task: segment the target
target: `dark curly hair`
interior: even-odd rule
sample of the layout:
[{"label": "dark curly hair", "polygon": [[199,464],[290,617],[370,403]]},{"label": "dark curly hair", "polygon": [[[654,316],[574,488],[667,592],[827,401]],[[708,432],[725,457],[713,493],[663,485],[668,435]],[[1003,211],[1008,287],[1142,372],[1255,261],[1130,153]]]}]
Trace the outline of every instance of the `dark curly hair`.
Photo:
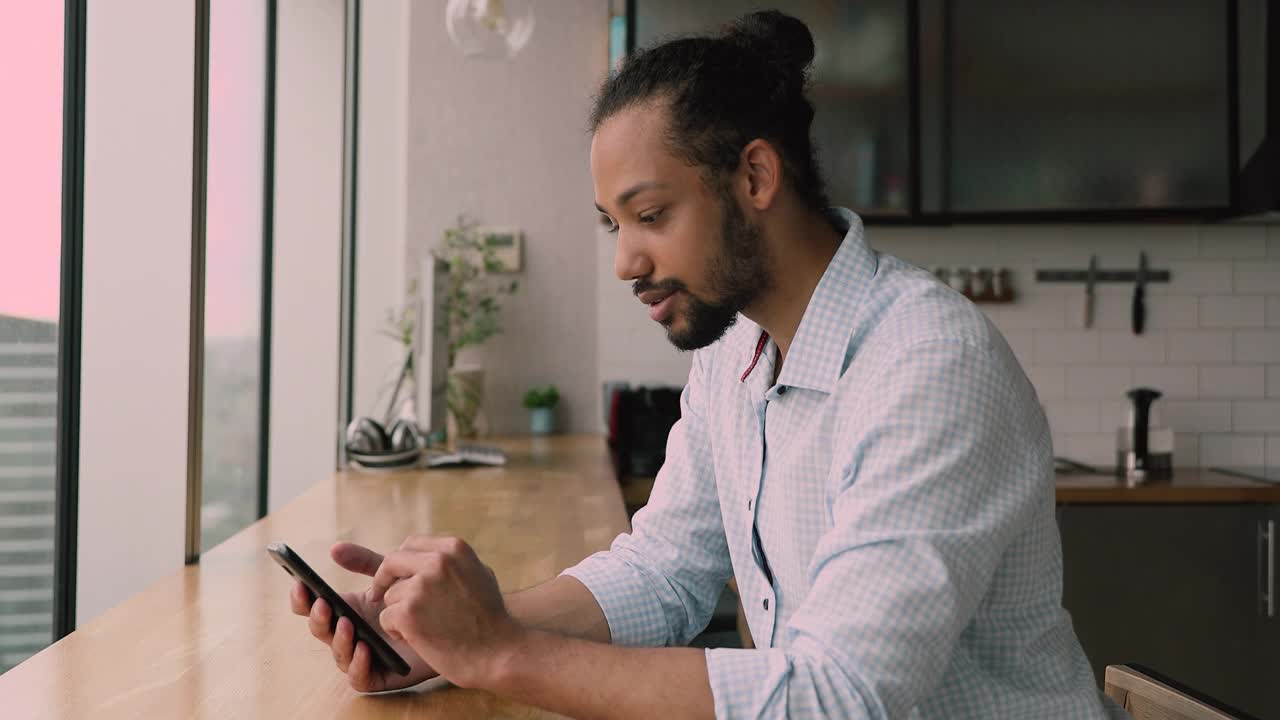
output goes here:
[{"label": "dark curly hair", "polygon": [[616,74],[605,81],[593,104],[589,125],[592,134],[613,114],[652,100],[668,100],[670,120],[666,142],[677,157],[706,170],[709,185],[720,190],[729,174],[739,167],[741,150],[754,139],[766,139],[777,149],[782,159],[784,179],[808,209],[827,215],[829,203],[809,131],[815,111],[804,93],[815,51],[812,35],[804,22],[775,10],[750,13],[725,28],[720,35],[680,37],[631,54]]}]

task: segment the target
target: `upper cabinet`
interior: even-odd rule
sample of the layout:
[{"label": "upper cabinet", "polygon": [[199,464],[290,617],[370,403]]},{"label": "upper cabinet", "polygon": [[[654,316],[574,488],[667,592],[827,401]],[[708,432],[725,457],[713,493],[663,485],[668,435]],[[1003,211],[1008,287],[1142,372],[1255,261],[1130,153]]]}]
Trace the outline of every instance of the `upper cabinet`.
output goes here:
[{"label": "upper cabinet", "polygon": [[1167,0],[1158,4],[1111,2],[1107,0],[966,0],[962,3],[939,3],[938,35],[929,39],[942,47],[941,87],[921,89],[939,94],[950,163],[945,167],[946,209],[955,214],[1141,210],[1225,210],[1230,204],[1231,155],[1228,80],[1228,3],[1205,0]]},{"label": "upper cabinet", "polygon": [[[832,202],[853,208],[866,216],[908,218],[911,201],[911,158],[909,62],[907,3],[897,0],[844,1],[794,0],[781,9],[805,22],[813,32],[816,50],[808,96],[816,109],[812,134]],[[670,36],[712,31],[749,12],[778,5],[745,0],[720,0],[710,3],[681,0],[636,0],[633,11],[635,44],[643,48]]]},{"label": "upper cabinet", "polygon": [[[1158,4],[1044,0],[796,0],[782,8],[809,24],[817,47],[809,95],[816,109],[813,133],[833,203],[854,208],[870,222],[1102,221],[1146,219],[1218,219],[1232,214],[1239,157],[1236,104],[1237,3],[1233,0],[1169,0]],[[633,46],[644,47],[672,35],[713,31],[745,13],[778,4],[733,0],[694,4],[683,0],[632,0],[627,8]]]}]

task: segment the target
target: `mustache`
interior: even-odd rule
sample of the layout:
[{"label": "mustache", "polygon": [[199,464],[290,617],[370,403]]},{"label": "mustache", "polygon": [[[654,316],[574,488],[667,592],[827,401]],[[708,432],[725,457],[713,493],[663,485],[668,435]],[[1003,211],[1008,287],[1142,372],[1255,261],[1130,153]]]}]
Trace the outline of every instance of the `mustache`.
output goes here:
[{"label": "mustache", "polygon": [[642,293],[650,291],[658,291],[672,293],[679,291],[687,291],[685,284],[679,280],[674,278],[670,278],[656,282],[643,278],[636,280],[633,284],[633,294],[638,296]]}]

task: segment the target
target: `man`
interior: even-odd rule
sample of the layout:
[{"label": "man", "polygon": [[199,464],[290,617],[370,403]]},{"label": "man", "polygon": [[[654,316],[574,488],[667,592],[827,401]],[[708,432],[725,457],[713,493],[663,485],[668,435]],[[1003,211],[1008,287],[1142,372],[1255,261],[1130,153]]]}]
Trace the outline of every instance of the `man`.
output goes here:
[{"label": "man", "polygon": [[[640,53],[604,85],[592,115],[591,167],[599,212],[617,237],[616,268],[678,348],[697,351],[650,503],[635,516],[633,531],[552,581],[503,599],[488,568],[458,539],[415,536],[386,557],[347,543],[332,549],[339,565],[374,576],[370,590],[347,599],[379,623],[415,670],[406,680],[370,671],[370,655],[344,618],[330,634],[328,608],[295,585],[292,601],[357,690],[373,691],[414,684],[434,674],[576,717],[1102,717],[1108,713],[1061,603],[1061,558],[1054,513],[1051,441],[1036,395],[1001,336],[973,305],[916,268],[867,247],[857,216],[828,206],[808,134],[813,112],[802,91],[814,50],[809,30],[796,19],[768,11],[747,16],[723,36],[681,39]],[[705,625],[728,578],[735,576],[757,650],[681,648]]]}]

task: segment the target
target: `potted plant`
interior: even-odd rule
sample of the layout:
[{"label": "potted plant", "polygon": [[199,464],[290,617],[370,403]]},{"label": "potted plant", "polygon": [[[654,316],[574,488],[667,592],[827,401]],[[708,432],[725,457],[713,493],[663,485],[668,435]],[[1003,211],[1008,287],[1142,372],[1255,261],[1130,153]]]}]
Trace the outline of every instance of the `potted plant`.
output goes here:
[{"label": "potted plant", "polygon": [[478,434],[477,419],[483,400],[484,370],[478,365],[458,366],[458,352],[466,347],[477,346],[502,331],[500,297],[516,292],[518,283],[494,276],[504,269],[494,250],[486,244],[477,229],[477,223],[461,215],[456,226],[446,230],[443,243],[431,253],[447,267],[443,304],[442,332],[447,336],[449,373],[446,389],[446,403],[448,410],[448,433],[451,438],[473,438]]},{"label": "potted plant", "polygon": [[543,388],[532,388],[524,395],[523,404],[530,412],[530,432],[536,435],[545,435],[554,433],[556,429],[556,421],[555,410],[560,397],[557,389],[553,384]]}]

